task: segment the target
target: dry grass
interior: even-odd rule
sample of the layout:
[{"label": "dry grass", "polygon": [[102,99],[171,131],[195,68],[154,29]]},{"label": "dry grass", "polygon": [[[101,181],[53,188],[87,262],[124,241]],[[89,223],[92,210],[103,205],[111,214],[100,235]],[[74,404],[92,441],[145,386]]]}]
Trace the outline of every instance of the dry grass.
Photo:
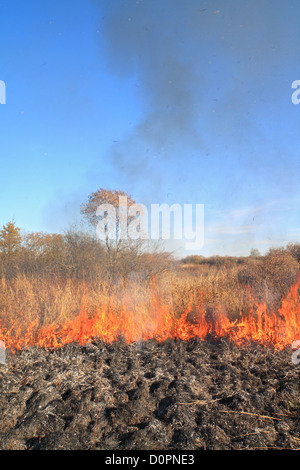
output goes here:
[{"label": "dry grass", "polygon": [[52,279],[50,280],[22,275],[10,280],[1,279],[0,286],[0,315],[1,325],[8,328],[14,323],[27,325],[33,321],[40,326],[47,324],[62,322],[79,313],[78,309],[82,302],[85,286],[75,281],[68,280]]},{"label": "dry grass", "polygon": [[[43,326],[55,323],[60,324],[77,316],[82,306],[86,305],[91,315],[102,305],[113,304],[116,311],[125,304],[129,309],[140,313],[149,309],[155,295],[163,305],[168,305],[172,314],[177,317],[186,311],[189,305],[194,308],[202,301],[208,312],[221,306],[232,319],[241,312],[245,315],[251,305],[248,285],[245,281],[245,276],[249,278],[253,272],[253,266],[249,264],[248,268],[236,266],[226,267],[207,266],[203,265],[190,268],[186,266],[164,274],[158,277],[155,282],[151,281],[134,280],[112,285],[103,280],[85,282],[73,279],[63,279],[58,277],[40,278],[33,276],[20,275],[10,280],[0,279],[0,327],[7,329],[11,328],[13,324],[26,329],[30,322],[34,322],[38,326]],[[259,292],[260,300],[265,296],[264,301],[272,303],[273,298],[278,299],[278,293],[274,291],[274,280],[269,272],[270,282],[262,278],[261,267],[257,270],[263,289]],[[286,267],[283,271],[286,278],[285,287],[292,284],[295,277],[295,271],[289,272]],[[253,292],[255,296],[258,292],[255,286]],[[276,276],[279,273],[276,265]],[[277,283],[282,283],[282,278]]]},{"label": "dry grass", "polygon": [[185,266],[181,271],[166,275],[160,282],[159,288],[160,296],[167,304],[172,306],[175,315],[180,315],[188,307],[190,300],[195,307],[200,298],[207,309],[212,309],[221,306],[232,316],[246,310],[245,309],[248,305],[248,294],[249,290],[241,286],[238,280],[239,267],[223,268],[202,266],[195,269],[188,270]]}]

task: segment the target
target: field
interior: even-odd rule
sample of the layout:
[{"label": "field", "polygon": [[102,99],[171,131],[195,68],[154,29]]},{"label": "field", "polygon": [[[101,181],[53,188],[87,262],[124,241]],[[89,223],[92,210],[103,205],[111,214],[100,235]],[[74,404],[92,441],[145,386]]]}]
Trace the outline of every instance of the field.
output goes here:
[{"label": "field", "polygon": [[8,356],[7,365],[0,368],[0,408],[1,416],[0,449],[83,450],[162,450],[182,449],[201,450],[214,449],[230,450],[253,449],[300,449],[300,419],[299,368],[292,363],[290,349],[276,352],[256,344],[243,349],[225,340],[214,342],[196,340],[184,341],[171,339],[161,343],[151,340],[129,344],[121,341],[110,344],[95,340],[83,346],[74,343],[52,351],[35,347],[29,348]]},{"label": "field", "polygon": [[248,258],[244,260],[220,259],[204,263],[174,262],[157,274],[122,277],[111,280],[101,277],[86,280],[70,276],[19,273],[9,278],[2,277],[0,285],[0,337],[6,344],[6,364],[0,365],[0,417],[0,449],[97,449],[101,450],[158,449],[300,449],[300,421],[299,366],[292,362],[292,342],[299,339],[300,304],[299,299],[298,262],[283,249],[257,259]]}]

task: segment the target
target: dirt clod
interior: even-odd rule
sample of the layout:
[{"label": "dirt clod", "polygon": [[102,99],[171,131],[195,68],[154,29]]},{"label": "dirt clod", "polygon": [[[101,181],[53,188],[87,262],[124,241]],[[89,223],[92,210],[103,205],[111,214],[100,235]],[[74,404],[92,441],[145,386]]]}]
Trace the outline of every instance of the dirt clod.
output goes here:
[{"label": "dirt clod", "polygon": [[114,450],[137,449],[141,450],[172,449],[247,449],[300,448],[300,402],[299,383],[300,367],[292,363],[290,348],[277,352],[255,344],[239,347],[224,340],[217,342],[195,340],[187,342],[172,340],[160,343],[153,339],[145,342],[126,344],[121,341],[110,345],[97,340],[83,347],[77,344],[71,344],[53,351],[34,347],[12,354],[7,350],[6,365],[0,365],[0,449],[34,449],[47,450],[66,449],[70,450],[83,449]]}]

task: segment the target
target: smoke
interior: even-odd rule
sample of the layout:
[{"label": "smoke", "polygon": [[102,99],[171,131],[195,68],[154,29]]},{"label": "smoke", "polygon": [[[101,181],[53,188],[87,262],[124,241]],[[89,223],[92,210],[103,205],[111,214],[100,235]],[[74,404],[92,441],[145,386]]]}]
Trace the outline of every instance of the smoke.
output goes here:
[{"label": "smoke", "polygon": [[161,163],[171,159],[175,165],[179,150],[195,147],[203,149],[203,142],[196,124],[198,112],[197,93],[195,95],[195,84],[198,89],[204,86],[204,78],[201,72],[201,65],[189,50],[190,38],[186,36],[190,16],[188,7],[185,13],[182,2],[176,0],[171,2],[167,1],[134,1],[116,2],[105,24],[109,62],[113,71],[125,78],[135,77],[137,94],[143,108],[143,114],[140,121],[126,138],[112,148],[112,159],[115,166],[132,181],[147,174],[147,182],[155,182],[156,189],[164,181]]},{"label": "smoke", "polygon": [[[214,156],[223,148],[230,148],[234,152],[241,152],[248,143],[248,151],[255,150],[258,139],[264,146],[264,136],[252,116],[260,101],[264,100],[268,105],[274,98],[274,90],[271,82],[273,74],[291,57],[290,41],[294,40],[292,34],[288,40],[282,31],[296,4],[292,1],[288,2],[282,15],[278,14],[283,4],[278,0],[254,0],[242,2],[238,0],[201,1],[197,0],[115,0],[106,11],[103,23],[106,40],[107,59],[112,70],[121,77],[134,79],[138,98],[142,104],[143,112],[140,121],[124,139],[113,146],[111,153],[112,163],[130,182],[144,176],[156,186],[165,181],[163,167],[169,161],[175,170],[183,176],[189,163],[194,167],[196,162],[206,172],[208,181],[212,178],[219,163]],[[237,158],[238,172],[254,171],[253,158],[241,163]]]}]

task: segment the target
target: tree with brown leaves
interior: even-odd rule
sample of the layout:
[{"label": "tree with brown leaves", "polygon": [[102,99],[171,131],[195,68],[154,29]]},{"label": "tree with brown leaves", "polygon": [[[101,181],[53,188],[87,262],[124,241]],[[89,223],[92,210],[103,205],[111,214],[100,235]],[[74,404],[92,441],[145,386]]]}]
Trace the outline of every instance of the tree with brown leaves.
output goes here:
[{"label": "tree with brown leaves", "polygon": [[[131,266],[131,270],[133,269],[140,255],[141,244],[141,240],[129,240],[121,235],[120,222],[121,218],[120,207],[120,198],[126,198],[127,208],[136,203],[130,195],[123,191],[119,190],[109,190],[101,188],[89,196],[87,202],[81,205],[80,212],[92,227],[96,229],[99,222],[105,220],[106,228],[104,244],[107,250],[108,262],[108,267],[109,277],[113,278],[123,275],[121,274],[129,269],[125,268]],[[106,213],[105,205],[109,205],[115,210],[113,215]],[[132,219],[126,215],[126,228]],[[101,206],[105,207],[100,216],[98,210]]]}]

